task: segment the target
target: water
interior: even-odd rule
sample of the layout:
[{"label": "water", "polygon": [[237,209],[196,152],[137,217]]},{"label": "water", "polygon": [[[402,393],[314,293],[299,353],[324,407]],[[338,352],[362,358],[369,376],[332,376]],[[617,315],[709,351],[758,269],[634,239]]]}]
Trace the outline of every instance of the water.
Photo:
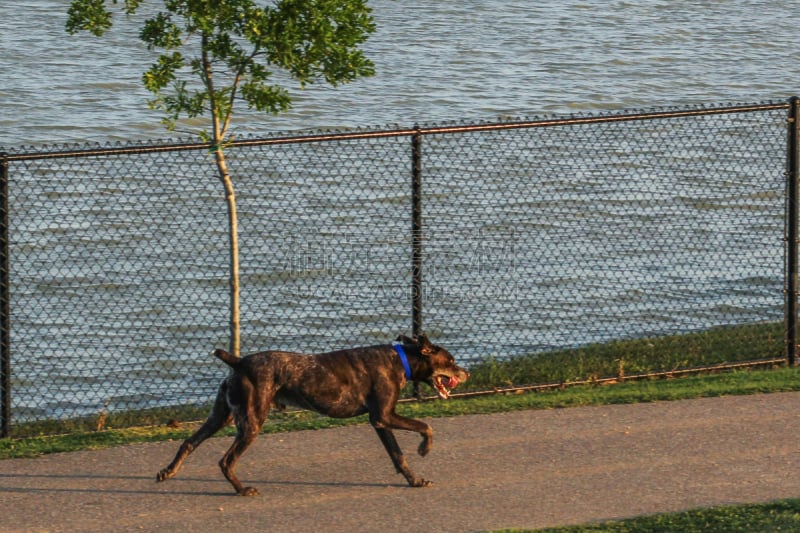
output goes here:
[{"label": "water", "polygon": [[[396,124],[404,126],[449,120],[492,120],[499,116],[523,116],[700,103],[750,102],[787,97],[800,92],[796,68],[800,35],[787,19],[800,8],[800,1],[748,0],[686,2],[651,1],[469,0],[460,2],[375,0],[371,3],[378,28],[365,47],[377,70],[376,76],[334,89],[318,85],[303,90],[291,85],[295,105],[293,111],[277,117],[241,113],[237,129],[251,133]],[[145,107],[150,94],[141,87],[140,76],[154,58],[136,38],[139,21],[120,18],[110,33],[101,39],[89,35],[69,36],[64,31],[66,0],[4,0],[0,5],[0,103],[0,146],[157,138],[169,135],[159,123],[161,116]]]}]

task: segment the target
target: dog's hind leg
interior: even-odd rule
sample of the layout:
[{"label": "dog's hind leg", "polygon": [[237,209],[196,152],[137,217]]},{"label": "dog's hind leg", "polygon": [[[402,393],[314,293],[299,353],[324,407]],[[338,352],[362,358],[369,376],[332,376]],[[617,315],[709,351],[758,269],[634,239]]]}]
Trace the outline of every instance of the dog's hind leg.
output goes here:
[{"label": "dog's hind leg", "polygon": [[410,469],[404,456],[391,429],[384,426],[378,422],[370,420],[391,459],[398,473],[401,473],[406,479],[410,486],[415,487],[426,487],[433,483],[422,478],[418,478]]},{"label": "dog's hind leg", "polygon": [[237,434],[234,441],[219,463],[221,469],[223,473],[239,495],[246,496],[259,495],[258,490],[253,487],[244,487],[234,473],[234,469],[236,462],[257,437],[269,411],[274,394],[272,390],[263,390],[261,394],[257,394],[253,385],[249,380],[242,380],[238,392],[233,410],[233,415],[237,429]]},{"label": "dog's hind leg", "polygon": [[226,383],[223,383],[220,387],[215,403],[209,416],[205,423],[191,436],[184,441],[180,447],[173,461],[166,467],[158,472],[156,479],[160,482],[175,476],[187,456],[205,440],[210,437],[230,422],[231,419],[230,408],[227,403],[226,396]]},{"label": "dog's hind leg", "polygon": [[232,445],[219,462],[220,467],[224,475],[232,485],[238,494],[244,496],[252,496],[260,494],[255,487],[245,487],[236,476],[234,472],[235,465],[239,458],[257,437],[260,431],[261,425],[255,418],[254,413],[251,412],[241,417],[237,422],[237,434]]}]

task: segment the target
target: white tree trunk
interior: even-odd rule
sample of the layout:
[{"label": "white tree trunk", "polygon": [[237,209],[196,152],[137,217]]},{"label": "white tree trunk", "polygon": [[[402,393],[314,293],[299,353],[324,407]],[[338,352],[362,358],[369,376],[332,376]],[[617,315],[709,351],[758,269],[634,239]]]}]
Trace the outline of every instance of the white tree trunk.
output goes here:
[{"label": "white tree trunk", "polygon": [[239,268],[238,224],[235,192],[232,180],[228,171],[224,153],[220,147],[214,153],[221,180],[225,189],[229,223],[230,296],[230,337],[229,352],[239,358],[241,354],[240,329],[240,291]]}]

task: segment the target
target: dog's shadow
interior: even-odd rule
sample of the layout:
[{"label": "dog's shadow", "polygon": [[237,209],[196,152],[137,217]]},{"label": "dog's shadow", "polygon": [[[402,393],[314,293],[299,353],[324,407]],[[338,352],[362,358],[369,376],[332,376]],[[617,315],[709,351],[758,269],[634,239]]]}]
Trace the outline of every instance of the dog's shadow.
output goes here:
[{"label": "dog's shadow", "polygon": [[[33,494],[66,493],[140,494],[203,496],[239,496],[230,489],[222,491],[185,490],[190,483],[215,483],[229,485],[225,479],[213,479],[194,477],[184,477],[156,485],[155,476],[96,474],[60,474],[0,473],[0,478],[7,480],[20,479],[40,479],[44,484],[48,480],[72,480],[76,482],[74,487],[20,486],[12,486],[13,482],[0,487],[0,493],[29,493]],[[250,480],[253,486],[271,487],[275,490],[285,487],[351,488],[358,487],[367,489],[384,488],[407,488],[405,484],[362,482],[322,482],[295,480]],[[153,485],[163,487],[163,489],[145,489],[125,488],[124,487],[152,480]],[[115,480],[119,482],[117,488],[106,486],[94,488],[92,482],[98,480]],[[184,489],[174,490],[178,484]]]}]

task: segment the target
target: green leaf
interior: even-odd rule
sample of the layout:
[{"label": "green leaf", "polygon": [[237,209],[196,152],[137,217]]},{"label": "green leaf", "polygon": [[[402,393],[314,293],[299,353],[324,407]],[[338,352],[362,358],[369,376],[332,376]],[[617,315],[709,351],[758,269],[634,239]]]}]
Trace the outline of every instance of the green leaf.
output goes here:
[{"label": "green leaf", "polygon": [[351,81],[361,76],[374,74],[374,65],[357,49],[375,29],[370,8],[362,0],[279,0],[272,15],[272,36],[269,60],[289,71],[302,85],[322,79],[334,85]]},{"label": "green leaf", "polygon": [[[97,36],[101,36],[112,27],[112,13],[105,6],[105,0],[72,0],[67,12],[68,16],[65,26],[67,32],[73,35],[81,31],[87,31]],[[134,14],[141,4],[142,0],[125,0],[124,12],[128,15]],[[117,4],[119,0],[111,0],[113,4]]]},{"label": "green leaf", "polygon": [[179,51],[171,54],[164,54],[160,56],[155,64],[147,71],[143,74],[143,83],[148,90],[154,93],[158,93],[172,82],[176,77],[176,72],[184,66],[183,58]]},{"label": "green leaf", "polygon": [[81,31],[87,31],[97,36],[101,36],[112,27],[111,12],[106,9],[105,4],[105,0],[73,0],[67,12],[66,31],[73,35]]},{"label": "green leaf", "polygon": [[140,39],[146,43],[149,50],[157,48],[172,49],[179,48],[182,44],[182,31],[177,25],[173,23],[170,14],[159,13],[154,17],[146,20],[140,34]]},{"label": "green leaf", "polygon": [[264,112],[275,114],[286,111],[291,108],[291,98],[288,91],[276,85],[269,85],[255,80],[251,80],[242,85],[242,96],[251,108]]}]

